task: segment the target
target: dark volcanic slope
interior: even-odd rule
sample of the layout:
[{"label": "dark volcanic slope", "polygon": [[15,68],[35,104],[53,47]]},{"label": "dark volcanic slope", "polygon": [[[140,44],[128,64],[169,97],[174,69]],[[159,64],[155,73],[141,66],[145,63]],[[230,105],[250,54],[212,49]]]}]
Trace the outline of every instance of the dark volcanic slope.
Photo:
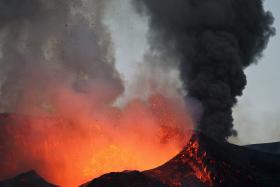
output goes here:
[{"label": "dark volcanic slope", "polygon": [[59,187],[57,186],[47,182],[34,171],[31,171],[23,174],[21,174],[19,175],[14,178],[3,181],[0,181],[0,187]]},{"label": "dark volcanic slope", "polygon": [[275,154],[280,154],[280,142],[274,142],[276,143],[272,143],[256,144],[249,145],[245,146],[248,147],[248,148],[264,152]]},{"label": "dark volcanic slope", "polygon": [[191,182],[197,184],[196,186],[203,186],[195,180],[198,178],[203,181],[205,186],[228,186],[226,187],[235,186],[250,186],[254,187],[259,186],[272,186],[279,187],[280,181],[280,156],[261,152],[248,149],[247,148],[227,143],[219,143],[199,133],[195,133],[187,146],[174,158],[162,166],[152,170],[144,172],[148,175],[158,178],[171,186],[186,186]]},{"label": "dark volcanic slope", "polygon": [[168,185],[166,185],[154,178],[151,178],[142,173],[138,171],[126,171],[124,172],[118,173],[116,172],[107,174],[100,177],[88,183],[81,186],[79,187],[168,187]]}]

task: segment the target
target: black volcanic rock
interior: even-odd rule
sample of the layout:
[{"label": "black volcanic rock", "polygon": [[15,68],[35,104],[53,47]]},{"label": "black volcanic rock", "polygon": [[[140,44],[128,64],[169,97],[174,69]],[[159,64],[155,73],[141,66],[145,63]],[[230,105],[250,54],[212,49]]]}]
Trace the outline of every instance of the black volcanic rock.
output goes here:
[{"label": "black volcanic rock", "polygon": [[280,142],[275,142],[273,143],[256,144],[249,145],[245,146],[251,149],[257,150],[263,152],[274,154],[280,154]]},{"label": "black volcanic rock", "polygon": [[81,186],[79,187],[168,187],[168,186],[153,178],[151,178],[142,173],[138,171],[127,171],[123,172],[117,172],[106,174],[88,183]]},{"label": "black volcanic rock", "polygon": [[[198,180],[203,182],[205,186],[237,187],[239,186],[254,187],[259,186],[280,187],[280,156],[248,149],[248,148],[231,144],[226,142],[217,142],[197,132],[192,137],[187,146],[174,158],[162,166],[145,172],[144,173],[155,177],[171,186],[183,186],[190,181],[194,181]],[[201,184],[193,186],[203,186]]]},{"label": "black volcanic rock", "polygon": [[47,182],[34,171],[29,171],[29,172],[21,174],[11,179],[6,180],[4,181],[0,181],[0,187],[59,187],[57,186]]}]

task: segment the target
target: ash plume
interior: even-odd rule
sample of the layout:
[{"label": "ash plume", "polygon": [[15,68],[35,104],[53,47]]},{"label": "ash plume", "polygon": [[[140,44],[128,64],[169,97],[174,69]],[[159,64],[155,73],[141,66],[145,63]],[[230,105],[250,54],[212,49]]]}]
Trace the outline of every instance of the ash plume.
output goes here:
[{"label": "ash plume", "polygon": [[230,136],[234,134],[233,126],[232,107],[237,103],[237,96],[241,96],[242,92],[246,85],[246,77],[243,70],[251,64],[255,62],[262,56],[262,52],[266,46],[269,39],[275,32],[272,26],[273,20],[271,13],[263,10],[263,0],[211,0],[207,1],[201,0],[136,0],[134,2],[138,11],[143,14],[148,14],[150,21],[150,38],[151,50],[169,51],[173,51],[180,60],[180,67],[181,77],[189,96],[197,100],[201,103],[203,110],[202,114],[198,122],[197,128],[217,140],[224,141]]}]

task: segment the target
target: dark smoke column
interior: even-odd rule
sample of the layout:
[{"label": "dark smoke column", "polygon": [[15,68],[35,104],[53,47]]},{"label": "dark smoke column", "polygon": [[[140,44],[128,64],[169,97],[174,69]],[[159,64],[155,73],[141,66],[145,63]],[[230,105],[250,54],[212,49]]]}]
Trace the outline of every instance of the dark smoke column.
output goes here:
[{"label": "dark smoke column", "polygon": [[273,18],[270,13],[263,10],[263,0],[135,0],[136,7],[143,12],[149,14],[150,18],[151,32],[151,37],[150,42],[153,49],[164,51],[172,51],[176,53],[180,59],[180,66],[181,76],[189,96],[198,100],[203,105],[203,112],[197,128],[212,137],[219,141],[225,141],[233,132],[233,127],[232,108],[237,101],[236,97],[242,95],[242,91],[246,84],[246,77],[243,70],[252,63],[257,61],[267,44],[269,37],[274,34],[274,28],[271,26],[273,22]]}]

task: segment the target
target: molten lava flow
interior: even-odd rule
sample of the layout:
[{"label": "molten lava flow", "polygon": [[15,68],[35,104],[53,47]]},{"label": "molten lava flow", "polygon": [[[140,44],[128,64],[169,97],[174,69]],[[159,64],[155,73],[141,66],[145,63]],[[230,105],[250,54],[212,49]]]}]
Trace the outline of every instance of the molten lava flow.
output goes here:
[{"label": "molten lava flow", "polygon": [[[73,187],[83,183],[108,172],[134,169],[145,170],[158,166],[171,158],[179,152],[183,145],[187,142],[189,137],[187,129],[191,127],[191,121],[187,114],[186,108],[182,103],[180,99],[172,99],[164,97],[159,94],[155,94],[145,101],[135,99],[122,108],[114,107],[99,100],[93,97],[82,95],[77,95],[66,89],[59,89],[55,92],[51,93],[53,99],[43,105],[42,110],[35,109],[26,104],[28,109],[21,108],[22,111],[33,111],[35,115],[41,115],[45,114],[44,117],[15,116],[5,124],[0,127],[0,137],[1,141],[0,150],[1,154],[0,173],[0,178],[10,177],[27,170],[34,169],[43,177],[49,181],[64,187]],[[30,103],[35,102],[28,97]]]},{"label": "molten lava flow", "polygon": [[185,148],[185,154],[181,154],[180,157],[185,164],[189,164],[193,170],[197,178],[204,183],[206,183],[212,186],[212,181],[213,181],[211,173],[208,169],[206,165],[204,162],[207,158],[207,154],[205,151],[203,152],[200,151],[200,147],[199,143],[197,139],[191,139]]},{"label": "molten lava flow", "polygon": [[155,178],[172,187],[191,186],[213,186],[214,182],[217,182],[215,177],[217,173],[215,171],[216,166],[215,159],[209,157],[207,149],[202,145],[197,132],[193,132],[192,136],[186,145],[178,155],[163,165],[151,170],[145,171],[145,174],[153,178]]}]

